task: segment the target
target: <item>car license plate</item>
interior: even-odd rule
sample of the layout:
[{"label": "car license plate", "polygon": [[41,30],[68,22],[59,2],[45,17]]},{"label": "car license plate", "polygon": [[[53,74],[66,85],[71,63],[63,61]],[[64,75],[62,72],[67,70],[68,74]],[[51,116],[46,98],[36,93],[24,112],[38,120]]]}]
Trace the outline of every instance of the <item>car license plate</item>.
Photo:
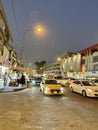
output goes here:
[{"label": "car license plate", "polygon": [[54,91],[54,94],[58,93],[56,92],[58,91]]}]

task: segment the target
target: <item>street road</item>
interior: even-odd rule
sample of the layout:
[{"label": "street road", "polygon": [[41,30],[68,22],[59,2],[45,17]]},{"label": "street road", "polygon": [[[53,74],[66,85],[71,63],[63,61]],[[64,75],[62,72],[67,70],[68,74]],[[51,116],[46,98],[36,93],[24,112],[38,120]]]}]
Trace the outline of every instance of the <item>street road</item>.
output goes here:
[{"label": "street road", "polygon": [[65,95],[63,96],[45,96],[40,92],[39,87],[31,87],[24,90],[17,92],[4,93],[0,93],[0,130],[98,130],[98,99],[96,98],[85,98],[78,94],[70,92],[68,88],[66,86],[65,89]]}]

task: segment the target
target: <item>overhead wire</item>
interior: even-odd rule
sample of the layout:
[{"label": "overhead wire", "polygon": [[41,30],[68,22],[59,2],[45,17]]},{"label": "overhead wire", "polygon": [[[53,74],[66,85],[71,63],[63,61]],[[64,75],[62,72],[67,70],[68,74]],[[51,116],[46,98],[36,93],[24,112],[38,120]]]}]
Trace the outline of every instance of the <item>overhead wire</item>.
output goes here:
[{"label": "overhead wire", "polygon": [[11,4],[13,12],[15,23],[18,36],[19,40],[20,38],[20,33],[17,20],[15,11],[14,2],[15,1],[11,0]]},{"label": "overhead wire", "polygon": [[[11,0],[11,4],[13,12],[15,23],[18,36],[19,41],[22,41],[20,40],[21,38],[19,28],[17,20],[15,11],[14,2],[15,1]],[[19,53],[19,58],[23,57],[22,56],[22,54],[24,49],[25,48],[21,47],[20,54]]]},{"label": "overhead wire", "polygon": [[[12,0],[11,1],[11,3],[14,16],[16,27],[18,33],[19,41],[20,39],[20,32],[18,26],[18,24],[15,11],[14,5],[14,1]],[[24,47],[22,44],[20,52],[19,59],[23,60]]]}]

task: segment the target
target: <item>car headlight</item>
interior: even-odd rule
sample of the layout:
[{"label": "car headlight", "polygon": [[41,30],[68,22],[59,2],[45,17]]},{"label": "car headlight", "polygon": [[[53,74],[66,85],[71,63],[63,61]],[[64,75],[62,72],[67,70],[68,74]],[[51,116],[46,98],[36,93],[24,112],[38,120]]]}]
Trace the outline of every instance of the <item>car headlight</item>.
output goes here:
[{"label": "car headlight", "polygon": [[45,87],[45,91],[48,91],[50,89],[47,87]]},{"label": "car headlight", "polygon": [[87,91],[92,92],[90,91],[94,91],[91,89],[87,89]]},{"label": "car headlight", "polygon": [[32,81],[32,83],[35,83],[35,81]]},{"label": "car headlight", "polygon": [[59,89],[62,91],[65,89],[62,87]]}]

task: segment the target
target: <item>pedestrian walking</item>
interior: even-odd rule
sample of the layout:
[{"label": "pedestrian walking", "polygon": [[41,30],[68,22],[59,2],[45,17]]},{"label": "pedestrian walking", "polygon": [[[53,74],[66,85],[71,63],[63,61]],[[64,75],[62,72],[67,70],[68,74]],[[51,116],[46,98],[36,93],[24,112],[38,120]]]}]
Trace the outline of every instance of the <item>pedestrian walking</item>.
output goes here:
[{"label": "pedestrian walking", "polygon": [[22,75],[19,73],[18,72],[17,79],[17,86],[19,86],[21,78]]},{"label": "pedestrian walking", "polygon": [[9,85],[10,79],[10,77],[8,73],[6,72],[5,71],[4,78],[4,86]]},{"label": "pedestrian walking", "polygon": [[25,79],[24,73],[23,75],[22,73],[20,80],[21,87],[22,86],[26,84]]}]

